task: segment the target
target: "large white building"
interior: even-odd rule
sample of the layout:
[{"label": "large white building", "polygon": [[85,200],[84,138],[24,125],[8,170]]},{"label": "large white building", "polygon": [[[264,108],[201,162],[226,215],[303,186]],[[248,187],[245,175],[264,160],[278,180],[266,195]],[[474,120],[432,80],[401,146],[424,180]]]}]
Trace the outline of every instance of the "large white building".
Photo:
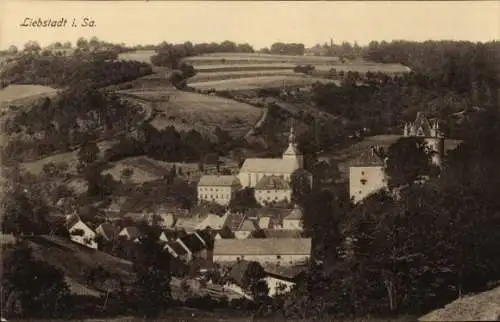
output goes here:
[{"label": "large white building", "polygon": [[250,158],[245,160],[239,172],[238,177],[243,187],[248,187],[255,188],[260,180],[261,180],[265,177],[274,176],[279,177],[291,184],[292,176],[294,172],[300,169],[303,169],[303,154],[298,150],[294,128],[292,124],[289,136],[289,143],[281,158]]},{"label": "large white building", "polygon": [[236,176],[224,175],[205,175],[201,177],[198,183],[197,189],[198,201],[200,203],[204,201],[209,202],[214,202],[221,205],[229,205],[229,204],[235,193],[237,191],[241,188],[241,184]]},{"label": "large white building", "polygon": [[241,260],[252,261],[258,262],[262,265],[270,264],[284,266],[292,266],[305,263],[311,256],[311,238],[256,238],[254,239],[217,239],[214,244],[213,261],[223,265],[234,263]]},{"label": "large white building", "polygon": [[259,181],[255,187],[255,195],[256,201],[260,204],[264,206],[274,203],[281,202],[290,202],[292,197],[292,190],[291,185],[286,179],[274,175],[269,176],[265,176]]}]

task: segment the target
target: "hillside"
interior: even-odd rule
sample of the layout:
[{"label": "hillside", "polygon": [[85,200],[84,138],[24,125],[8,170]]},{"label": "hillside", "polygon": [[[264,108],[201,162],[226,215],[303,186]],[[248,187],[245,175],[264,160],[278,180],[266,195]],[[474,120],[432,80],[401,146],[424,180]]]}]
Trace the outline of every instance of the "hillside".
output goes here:
[{"label": "hillside", "polygon": [[[346,72],[350,71],[362,73],[373,72],[382,72],[388,74],[400,74],[409,72],[409,68],[398,64],[381,64],[359,60],[344,62],[335,57],[274,55],[257,53],[215,53],[183,58],[185,62],[192,64],[198,74],[188,81],[188,85],[198,90],[207,89],[218,91],[254,90],[266,88],[278,88],[284,86],[296,86],[303,87],[317,83],[328,83],[333,81],[329,74],[333,68],[338,72]],[[294,68],[299,65],[312,65],[315,69],[310,77],[303,74],[294,72]]]},{"label": "hillside", "polygon": [[477,294],[466,296],[460,299],[458,299],[442,308],[429,313],[417,320],[422,321],[498,321],[500,318],[500,286],[491,290]]},{"label": "hillside", "polygon": [[188,131],[193,129],[215,140],[213,132],[216,126],[227,132],[233,137],[237,138],[243,136],[256,124],[263,113],[263,110],[250,105],[219,97],[199,94],[190,92],[180,91],[172,88],[156,87],[157,88],[139,89],[131,89],[119,92],[124,95],[132,95],[140,99],[148,101],[154,105],[155,117],[151,120],[151,124],[158,129],[163,129],[172,125],[179,131]]}]

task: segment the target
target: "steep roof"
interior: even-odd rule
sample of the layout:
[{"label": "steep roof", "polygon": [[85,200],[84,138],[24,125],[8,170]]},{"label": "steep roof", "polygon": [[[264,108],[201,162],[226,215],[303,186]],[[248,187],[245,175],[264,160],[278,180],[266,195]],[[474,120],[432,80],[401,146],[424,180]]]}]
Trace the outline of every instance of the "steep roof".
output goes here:
[{"label": "steep roof", "polygon": [[287,181],[282,178],[278,176],[272,175],[268,176],[263,176],[257,183],[255,187],[256,190],[287,190],[291,189],[290,185]]},{"label": "steep roof", "polygon": [[263,232],[265,237],[268,238],[301,238],[302,234],[300,230],[292,229],[294,230],[284,229],[262,229],[262,233]]},{"label": "steep roof", "polygon": [[431,128],[429,120],[425,115],[423,112],[417,112],[416,118],[413,124],[414,130],[417,131],[421,128],[423,132],[423,135],[428,136],[432,135],[431,134]]},{"label": "steep roof", "polygon": [[223,229],[221,228],[225,225],[227,218],[228,220],[228,215],[227,213],[222,216],[220,216],[213,214],[208,214],[208,216],[196,227],[199,229],[203,229],[207,227],[218,230],[219,229]]},{"label": "steep roof", "polygon": [[290,214],[291,214],[292,210],[293,209],[283,208],[275,208],[263,207],[265,208],[260,208],[256,210],[259,221],[263,219],[265,217],[269,218],[269,223],[267,228],[273,228],[278,226],[282,226],[283,220],[284,218]]},{"label": "steep roof", "polygon": [[96,230],[96,233],[107,239],[111,239],[115,237],[118,233],[119,232],[116,226],[110,223],[105,222],[98,226]]},{"label": "steep roof", "polygon": [[384,160],[378,156],[372,151],[368,149],[359,154],[355,159],[350,160],[349,165],[351,167],[372,167],[370,166],[376,167],[374,166],[380,167],[384,166]]},{"label": "steep roof", "polygon": [[289,174],[296,170],[297,166],[295,161],[291,159],[271,158],[250,158],[245,160],[240,170],[240,173],[244,172],[259,173],[273,173],[275,174],[280,173],[285,174]]},{"label": "steep roof", "polygon": [[122,229],[122,231],[118,234],[121,235],[128,235],[128,237],[132,240],[139,237],[139,230],[138,228],[133,226],[129,226]]},{"label": "steep roof", "polygon": [[199,252],[205,248],[205,246],[201,240],[194,234],[190,234],[180,238],[180,239],[185,246],[193,253]]},{"label": "steep roof", "polygon": [[246,215],[242,213],[229,213],[225,224],[231,231],[235,231],[239,229],[246,217]]},{"label": "steep roof", "polygon": [[311,238],[264,238],[262,239],[219,239],[215,240],[214,251],[214,256],[221,255],[310,255],[311,251]]},{"label": "steep roof", "polygon": [[221,186],[228,187],[240,185],[240,183],[239,179],[235,176],[229,175],[205,175],[200,178],[200,179],[198,183],[198,186]]},{"label": "steep roof", "polygon": [[257,230],[257,228],[254,220],[247,219],[243,221],[241,225],[237,230],[240,231],[253,231]]},{"label": "steep roof", "polygon": [[177,242],[170,242],[166,244],[174,251],[172,252],[174,252],[179,256],[187,254],[187,252],[185,248]]}]

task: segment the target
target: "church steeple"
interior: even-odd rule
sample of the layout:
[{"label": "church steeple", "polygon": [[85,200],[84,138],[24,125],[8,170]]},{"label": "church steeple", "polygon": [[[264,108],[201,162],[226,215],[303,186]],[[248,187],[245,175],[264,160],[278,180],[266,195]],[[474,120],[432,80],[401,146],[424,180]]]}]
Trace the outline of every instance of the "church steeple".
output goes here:
[{"label": "church steeple", "polygon": [[303,156],[298,150],[294,125],[293,119],[292,118],[290,128],[290,132],[288,138],[288,146],[284,153],[282,158],[284,159],[288,159],[295,160],[297,163],[297,167],[302,169],[303,165]]}]

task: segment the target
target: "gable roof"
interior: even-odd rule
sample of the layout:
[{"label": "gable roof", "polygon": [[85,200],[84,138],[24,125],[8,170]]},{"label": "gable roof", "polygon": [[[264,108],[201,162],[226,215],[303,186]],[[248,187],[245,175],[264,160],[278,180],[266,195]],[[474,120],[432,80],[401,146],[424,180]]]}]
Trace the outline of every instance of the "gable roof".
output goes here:
[{"label": "gable roof", "polygon": [[257,230],[257,228],[254,220],[247,219],[243,221],[241,225],[237,230],[238,231],[253,231]]},{"label": "gable roof", "polygon": [[236,176],[230,175],[203,175],[200,179],[198,183],[198,186],[219,186],[230,187],[240,185],[240,181],[239,180]]},{"label": "gable roof", "polygon": [[292,212],[292,209],[284,208],[275,208],[263,207],[265,208],[261,208],[257,209],[257,214],[260,219],[258,220],[260,220],[264,217],[270,218],[269,219],[269,223],[267,228],[273,228],[277,227],[282,226],[283,222],[283,219],[287,216]]},{"label": "gable roof", "polygon": [[220,216],[213,214],[208,214],[206,218],[196,227],[199,229],[204,229],[208,227],[212,228],[217,230],[222,228],[225,224],[228,217],[227,213],[222,216]]},{"label": "gable roof", "polygon": [[378,156],[374,152],[369,149],[367,149],[360,154],[356,157],[348,162],[349,166],[352,167],[372,167],[370,166],[377,167],[383,167],[384,165],[384,160]]},{"label": "gable roof", "polygon": [[231,231],[235,231],[239,229],[246,217],[247,216],[243,213],[229,213],[225,224]]},{"label": "gable roof", "polygon": [[[187,250],[181,245],[177,242],[170,242],[166,244],[176,255],[177,253],[177,256],[181,256],[187,254]],[[167,247],[166,245],[165,247]]]},{"label": "gable roof", "polygon": [[199,252],[205,248],[205,246],[201,240],[194,234],[190,234],[180,238],[180,241],[193,253]]},{"label": "gable roof", "polygon": [[301,238],[303,233],[299,230],[293,229],[294,230],[288,229],[262,229],[263,235],[267,238]]},{"label": "gable roof", "polygon": [[214,251],[214,256],[227,255],[307,255],[309,256],[311,252],[311,238],[266,238],[262,239],[219,239],[215,240]]},{"label": "gable roof", "polygon": [[296,170],[297,166],[295,161],[291,159],[271,158],[250,158],[245,160],[240,170],[240,173],[244,172],[259,173],[271,173],[276,174],[280,173],[285,174],[290,174]]},{"label": "gable roof", "polygon": [[112,239],[113,238],[117,235],[118,231],[117,227],[110,223],[104,222],[106,223],[103,223],[97,227],[96,232],[99,235],[108,239]]},{"label": "gable roof", "polygon": [[132,240],[133,240],[139,237],[139,230],[138,228],[133,226],[129,226],[122,229],[119,234],[121,236],[127,236]]},{"label": "gable roof", "polygon": [[278,176],[272,175],[268,176],[263,176],[257,183],[255,187],[255,190],[287,190],[291,189],[290,185],[287,181],[282,178]]}]

